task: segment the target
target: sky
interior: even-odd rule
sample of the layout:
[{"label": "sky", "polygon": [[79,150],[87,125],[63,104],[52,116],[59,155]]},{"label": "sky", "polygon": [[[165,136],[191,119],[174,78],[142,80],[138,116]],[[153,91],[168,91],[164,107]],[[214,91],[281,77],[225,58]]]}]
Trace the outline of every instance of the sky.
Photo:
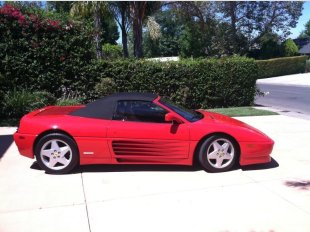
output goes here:
[{"label": "sky", "polygon": [[304,4],[304,8],[302,12],[302,16],[299,18],[298,23],[296,27],[297,28],[292,28],[291,31],[292,34],[289,37],[293,39],[294,39],[299,36],[300,33],[305,29],[305,25],[310,19],[310,1],[306,1]]}]

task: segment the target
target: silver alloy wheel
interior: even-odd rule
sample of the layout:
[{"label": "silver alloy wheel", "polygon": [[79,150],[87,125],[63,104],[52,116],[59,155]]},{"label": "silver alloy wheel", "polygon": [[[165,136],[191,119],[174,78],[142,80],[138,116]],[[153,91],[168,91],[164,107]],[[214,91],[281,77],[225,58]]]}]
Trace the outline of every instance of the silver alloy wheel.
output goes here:
[{"label": "silver alloy wheel", "polygon": [[42,147],[40,151],[40,156],[42,161],[45,166],[53,170],[60,170],[66,168],[70,163],[72,159],[72,151],[70,147],[67,143],[62,140],[57,139],[53,139],[48,141],[47,141]]},{"label": "silver alloy wheel", "polygon": [[231,164],[234,158],[235,152],[235,150],[233,145],[229,140],[222,138],[213,141],[209,146],[207,150],[207,160],[210,165],[215,168],[220,169],[224,168]]}]

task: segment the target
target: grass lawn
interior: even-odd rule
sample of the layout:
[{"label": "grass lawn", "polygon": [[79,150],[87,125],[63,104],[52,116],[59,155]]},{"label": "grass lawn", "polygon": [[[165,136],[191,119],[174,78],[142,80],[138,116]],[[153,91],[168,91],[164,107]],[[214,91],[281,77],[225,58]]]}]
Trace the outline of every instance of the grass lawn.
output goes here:
[{"label": "grass lawn", "polygon": [[256,109],[252,107],[232,107],[230,108],[223,108],[207,109],[207,111],[215,112],[218,113],[226,115],[231,117],[246,116],[257,116],[274,115],[278,115],[278,113],[270,111],[258,109]]}]

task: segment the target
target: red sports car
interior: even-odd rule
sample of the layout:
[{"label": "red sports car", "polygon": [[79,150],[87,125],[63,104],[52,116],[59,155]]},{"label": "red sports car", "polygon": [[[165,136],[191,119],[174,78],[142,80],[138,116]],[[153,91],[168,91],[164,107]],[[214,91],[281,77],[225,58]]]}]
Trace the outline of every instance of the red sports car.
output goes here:
[{"label": "red sports car", "polygon": [[241,165],[245,165],[270,162],[270,154],[274,144],[273,140],[258,130],[242,122],[223,115],[202,110],[192,111],[179,106],[155,94],[147,93],[117,93],[90,103],[86,105],[74,106],[49,106],[32,112],[24,116],[17,131],[14,135],[14,139],[21,154],[27,157],[36,159],[41,168],[50,173],[56,174],[69,173],[76,165],[95,164],[157,164],[192,165],[195,159],[208,171],[212,172],[227,171],[238,161]]}]

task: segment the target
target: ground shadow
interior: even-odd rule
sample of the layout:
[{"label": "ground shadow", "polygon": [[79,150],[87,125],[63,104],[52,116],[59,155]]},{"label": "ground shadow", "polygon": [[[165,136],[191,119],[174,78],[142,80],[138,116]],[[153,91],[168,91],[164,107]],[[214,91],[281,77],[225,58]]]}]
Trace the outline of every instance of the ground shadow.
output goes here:
[{"label": "ground shadow", "polygon": [[199,165],[190,166],[176,165],[87,165],[85,166],[81,166],[77,168],[73,171],[82,172],[146,172],[144,171],[157,172],[165,171],[167,172],[171,171],[172,172],[191,172],[203,170]]},{"label": "ground shadow", "polygon": [[279,165],[277,161],[275,159],[271,158],[271,162],[268,163],[258,164],[243,166],[241,167],[242,171],[246,171],[259,170],[270,169],[279,167]]},{"label": "ground shadow", "polygon": [[[159,172],[163,171],[168,172],[192,172],[204,170],[197,162],[193,166],[173,165],[150,165],[122,164],[118,165],[114,164],[107,164],[85,165],[76,167],[73,171],[68,174],[71,174],[90,172],[143,172],[147,171],[154,172]],[[244,171],[253,170],[258,170],[274,168],[280,165],[272,158],[271,162],[267,164],[262,164],[246,166],[241,167],[240,165],[235,165],[230,171],[234,171],[240,169]],[[34,161],[30,168],[36,170],[42,170],[36,161]]]},{"label": "ground shadow", "polygon": [[13,141],[13,136],[11,135],[0,135],[0,160],[3,157],[7,150],[9,148]]},{"label": "ground shadow", "polygon": [[286,181],[284,184],[289,187],[296,188],[302,190],[310,190],[310,181],[308,180],[301,180],[299,181]]},{"label": "ground shadow", "polygon": [[38,170],[42,170],[40,166],[38,165],[37,161],[34,161],[30,167],[30,169]]},{"label": "ground shadow", "polygon": [[[73,174],[85,172],[139,172],[150,171],[154,172],[159,171],[157,172],[164,171],[169,171],[173,172],[178,171],[182,171],[182,172],[186,171],[190,172],[202,170],[202,168],[198,165],[191,166],[175,165],[146,165],[124,164],[119,165],[109,164],[96,164],[94,165],[87,165],[79,166],[75,168],[68,174]],[[36,161],[30,166],[31,169],[38,170],[42,170],[41,168]]]}]

